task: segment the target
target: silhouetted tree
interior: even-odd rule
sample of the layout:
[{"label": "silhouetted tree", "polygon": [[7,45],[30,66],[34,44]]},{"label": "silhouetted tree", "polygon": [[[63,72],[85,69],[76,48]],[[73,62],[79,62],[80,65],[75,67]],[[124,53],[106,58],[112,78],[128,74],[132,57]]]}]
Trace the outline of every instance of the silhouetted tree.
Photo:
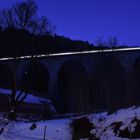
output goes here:
[{"label": "silhouetted tree", "polygon": [[28,30],[28,29],[32,27],[32,23],[37,22],[36,16],[38,7],[37,7],[36,3],[32,0],[28,0],[24,1],[20,3],[18,3],[14,6],[13,7],[15,14],[15,15],[17,22],[19,28]]},{"label": "silhouetted tree", "polygon": [[104,49],[107,45],[107,44],[103,39],[103,37],[99,37],[94,41],[96,42],[96,46],[102,48],[100,49]]},{"label": "silhouetted tree", "polygon": [[40,18],[40,27],[39,25],[40,29],[39,35],[50,35],[54,34],[55,30],[56,30],[56,26],[52,24],[50,20],[43,16],[43,17]]},{"label": "silhouetted tree", "polygon": [[124,42],[123,41],[121,47],[126,48],[129,46]]},{"label": "silhouetted tree", "polygon": [[119,41],[117,37],[115,36],[110,36],[108,39],[108,43],[107,43],[109,47],[113,48],[118,47],[119,43]]},{"label": "silhouetted tree", "polygon": [[47,19],[49,18],[42,16],[44,17],[39,18],[37,17],[37,13],[38,9],[37,4],[32,0],[27,0],[25,1],[19,2],[15,4],[15,5],[10,8],[4,9],[0,11],[0,25],[3,30],[4,30],[10,27],[15,27],[13,28],[20,29],[30,31],[32,33],[39,35],[52,35],[55,29],[55,26]]},{"label": "silhouetted tree", "polygon": [[32,32],[38,35],[53,35],[54,32],[56,28],[49,20],[47,17],[43,16],[41,18],[37,19],[37,21],[32,22],[31,32]]},{"label": "silhouetted tree", "polygon": [[0,25],[2,29],[10,28],[11,27],[15,27],[16,23],[14,17],[13,9],[11,8],[7,8],[9,9],[4,9],[0,11]]},{"label": "silhouetted tree", "polygon": [[21,104],[21,102],[22,104],[24,100],[27,96],[27,93],[23,91],[21,91],[18,93],[17,94],[17,89],[14,87],[13,86],[12,92],[10,98],[10,111],[8,117],[9,120],[15,120],[17,116],[16,115],[17,112]]},{"label": "silhouetted tree", "polygon": [[27,96],[27,92],[22,91],[22,89],[20,92],[16,92],[18,91],[17,89],[16,78],[16,74],[17,64],[18,58],[14,57],[14,65],[13,63],[14,68],[13,69],[14,73],[13,77],[14,75],[13,80],[14,78],[13,83],[13,87],[10,97],[10,108],[8,116],[9,121],[10,120],[15,120],[17,116],[16,115],[17,112],[20,106],[23,102],[24,100]]}]

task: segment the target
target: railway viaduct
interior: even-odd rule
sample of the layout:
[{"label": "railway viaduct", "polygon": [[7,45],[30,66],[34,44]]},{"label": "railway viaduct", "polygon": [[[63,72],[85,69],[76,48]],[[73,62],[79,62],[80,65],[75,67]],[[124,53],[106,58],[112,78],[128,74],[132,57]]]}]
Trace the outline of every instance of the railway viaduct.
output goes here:
[{"label": "railway viaduct", "polygon": [[12,88],[13,82],[13,77],[16,77],[16,81],[18,89],[22,89],[28,92],[36,95],[45,97],[51,99],[58,111],[62,113],[83,112],[87,111],[110,110],[118,109],[122,107],[126,107],[132,105],[140,105],[140,48],[123,48],[125,49],[107,50],[101,51],[101,50],[81,52],[67,53],[44,55],[39,55],[34,57],[28,56],[20,57],[16,59],[10,58],[0,58],[0,88]]}]

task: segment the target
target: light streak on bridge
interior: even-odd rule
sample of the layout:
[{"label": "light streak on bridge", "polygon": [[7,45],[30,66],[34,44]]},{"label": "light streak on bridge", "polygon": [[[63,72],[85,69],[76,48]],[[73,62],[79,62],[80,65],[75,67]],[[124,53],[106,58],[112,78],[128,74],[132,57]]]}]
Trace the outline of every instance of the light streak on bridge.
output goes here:
[{"label": "light streak on bridge", "polygon": [[84,54],[89,54],[96,53],[111,52],[116,52],[129,51],[133,51],[140,50],[140,47],[132,47],[130,48],[122,48],[114,49],[116,48],[111,49],[107,49],[101,50],[102,49],[98,50],[84,51],[70,52],[55,53],[54,54],[52,53],[53,54],[48,54],[34,55],[23,56],[15,57],[10,57],[0,58],[0,61],[11,60],[17,59],[15,60],[19,59],[23,59],[38,58],[48,57],[59,56],[73,55]]}]

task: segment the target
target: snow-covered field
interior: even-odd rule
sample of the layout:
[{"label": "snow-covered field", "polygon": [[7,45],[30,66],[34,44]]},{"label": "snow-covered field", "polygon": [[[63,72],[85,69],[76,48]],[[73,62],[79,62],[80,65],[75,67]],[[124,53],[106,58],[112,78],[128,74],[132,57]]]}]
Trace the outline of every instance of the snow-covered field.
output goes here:
[{"label": "snow-covered field", "polygon": [[45,127],[46,125],[46,139],[44,140],[67,140],[71,139],[71,135],[70,130],[68,125],[69,121],[68,119],[64,119],[62,120],[55,120],[45,121],[37,122],[35,123],[37,127],[33,130],[30,130],[30,126],[31,127],[33,123],[17,122],[11,122],[6,128],[5,132],[1,135],[0,140],[43,140]]},{"label": "snow-covered field", "polygon": [[[36,126],[36,128],[32,130],[30,130],[31,126],[32,126],[33,122],[12,122],[7,125],[4,126],[3,127],[1,123],[1,128],[4,127],[4,131],[0,136],[0,140],[43,140],[44,133],[45,127],[46,125],[46,136],[45,140],[71,140],[72,138],[72,128],[70,128],[70,123],[75,119],[84,118],[82,117],[87,117],[94,127],[93,128],[93,129],[89,132],[95,136],[96,136],[97,140],[134,140],[133,136],[134,138],[135,136],[135,140],[140,140],[140,136],[139,139],[136,134],[132,134],[133,132],[138,131],[139,131],[138,135],[140,135],[140,132],[138,127],[140,118],[140,107],[136,108],[137,107],[133,107],[126,109],[122,109],[114,113],[114,114],[109,115],[108,116],[106,112],[102,113],[87,115],[82,116],[74,118],[55,120],[51,120],[45,121],[35,122]],[[126,139],[126,137],[127,133],[127,129],[130,134]],[[81,140],[89,140],[87,139],[82,139],[81,137]]]}]

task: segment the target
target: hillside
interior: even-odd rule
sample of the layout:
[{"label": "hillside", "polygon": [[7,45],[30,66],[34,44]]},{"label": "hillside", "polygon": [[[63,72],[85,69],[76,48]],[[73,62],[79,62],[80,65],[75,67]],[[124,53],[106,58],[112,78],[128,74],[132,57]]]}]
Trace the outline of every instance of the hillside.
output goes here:
[{"label": "hillside", "polygon": [[19,30],[12,28],[10,28],[3,31],[1,29],[0,34],[0,57],[9,57],[18,56],[31,55],[42,54],[57,53],[62,52],[77,51],[81,51],[95,49],[95,47],[87,42],[84,41],[72,40],[63,36],[56,35],[52,36],[48,35],[36,35],[27,31],[28,30]]}]

